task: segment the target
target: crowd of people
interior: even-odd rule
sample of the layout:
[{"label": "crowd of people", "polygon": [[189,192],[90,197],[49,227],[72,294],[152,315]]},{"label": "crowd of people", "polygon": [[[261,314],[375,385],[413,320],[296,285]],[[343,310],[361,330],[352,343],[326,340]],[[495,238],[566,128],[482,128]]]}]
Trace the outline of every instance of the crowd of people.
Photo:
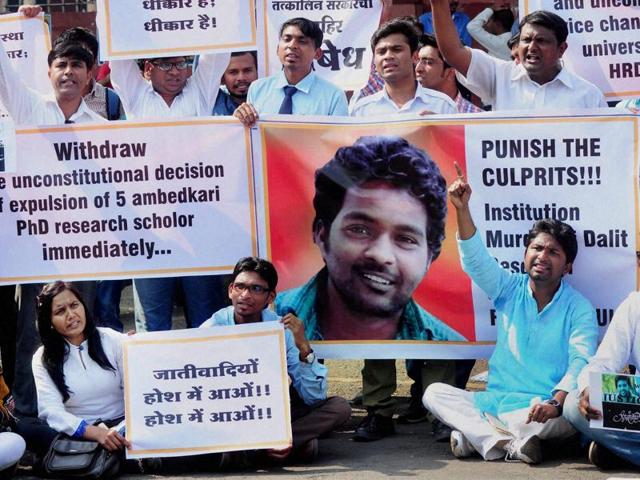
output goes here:
[{"label": "crowd of people", "polygon": [[[327,369],[315,354],[309,341],[354,339],[366,332],[367,339],[459,341],[465,338],[418,305],[411,296],[440,253],[448,201],[456,210],[459,250],[464,271],[490,297],[497,312],[497,342],[491,358],[486,392],[464,390],[474,361],[407,359],[407,372],[412,380],[410,409],[397,420],[413,424],[431,416],[437,439],[450,442],[453,455],[460,458],[478,454],[487,460],[504,459],[532,464],[542,462],[541,441],[581,433],[589,442],[588,457],[598,468],[640,464],[639,441],[632,433],[592,429],[587,421],[603,417],[589,402],[589,372],[621,372],[629,365],[639,365],[640,296],[633,292],[618,309],[599,348],[595,311],[590,302],[564,280],[579,252],[574,228],[553,218],[537,221],[526,236],[525,273],[508,273],[488,253],[470,214],[471,186],[458,166],[458,178],[448,189],[438,166],[427,153],[399,137],[364,137],[338,151],[315,175],[313,237],[325,266],[304,285],[276,294],[278,274],[269,261],[251,256],[240,260],[231,275],[133,279],[136,331],[171,330],[174,303],[180,295],[188,327],[212,327],[266,321],[281,322],[285,328],[293,443],[288,449],[215,455],[209,464],[216,468],[235,463],[314,461],[320,438],[346,423],[352,412],[346,399],[327,396]],[[110,62],[110,88],[97,81],[99,45],[94,34],[80,27],[71,28],[54,41],[48,60],[53,95],[47,98],[29,89],[11,67],[0,41],[0,100],[17,124],[54,125],[128,119],[232,115],[249,128],[263,115],[379,116],[445,114],[512,110],[535,111],[556,108],[607,108],[601,90],[562,65],[568,38],[567,22],[552,12],[534,11],[515,25],[511,6],[498,3],[471,20],[459,10],[457,0],[431,0],[431,11],[420,17],[389,17],[390,0],[384,0],[383,21],[371,37],[373,63],[368,83],[348,99],[345,92],[317,74],[312,65],[322,54],[323,32],[317,23],[301,17],[289,19],[280,26],[277,54],[283,69],[273,75],[259,79],[256,51],[201,55],[195,68],[187,56]],[[9,477],[26,448],[42,460],[57,434],[96,441],[111,452],[130,447],[124,428],[122,344],[126,337],[119,316],[120,295],[126,281],[110,281],[21,285],[0,290],[3,313],[1,347],[8,387],[0,391],[0,474]],[[355,432],[354,441],[376,441],[394,433],[396,360],[366,359],[363,366],[361,401],[368,413]],[[635,396],[626,377],[620,377],[621,402]],[[19,12],[29,18],[42,12],[39,6],[22,6]],[[627,99],[618,107],[636,109],[639,99]],[[485,49],[470,48],[474,40]]]}]

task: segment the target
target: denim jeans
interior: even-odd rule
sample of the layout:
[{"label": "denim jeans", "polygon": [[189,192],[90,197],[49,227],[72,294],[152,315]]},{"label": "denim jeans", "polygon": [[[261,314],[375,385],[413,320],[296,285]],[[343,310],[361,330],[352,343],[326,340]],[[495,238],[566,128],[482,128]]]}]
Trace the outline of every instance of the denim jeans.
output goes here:
[{"label": "denim jeans", "polygon": [[120,302],[122,289],[126,286],[129,280],[98,280],[97,285],[96,298],[94,312],[95,319],[98,326],[111,328],[120,332],[123,332],[124,327],[120,318]]},{"label": "denim jeans", "polygon": [[574,390],[567,397],[564,404],[564,417],[579,431],[588,438],[605,447],[619,457],[623,458],[636,465],[640,465],[640,435],[636,432],[628,432],[590,428],[588,420],[580,414],[578,407],[579,403],[578,392]]},{"label": "denim jeans", "polygon": [[135,307],[136,331],[153,331],[170,330],[172,326],[172,316],[175,293],[180,284],[184,292],[185,302],[185,315],[189,329],[197,327],[218,310],[226,306],[227,293],[225,287],[226,275],[210,275],[204,276],[134,279],[134,285],[135,293],[137,300]]}]

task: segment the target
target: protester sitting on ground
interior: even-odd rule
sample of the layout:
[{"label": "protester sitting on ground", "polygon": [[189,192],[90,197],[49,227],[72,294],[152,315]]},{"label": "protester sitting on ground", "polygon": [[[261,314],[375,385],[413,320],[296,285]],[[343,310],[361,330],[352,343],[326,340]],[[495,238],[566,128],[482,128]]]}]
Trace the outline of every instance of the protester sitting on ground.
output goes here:
[{"label": "protester sitting on ground", "polygon": [[293,460],[311,462],[316,458],[318,451],[318,437],[329,433],[346,422],[350,418],[351,410],[347,401],[340,397],[327,397],[327,368],[319,362],[306,337],[303,323],[291,313],[281,318],[268,308],[275,298],[278,276],[274,266],[268,261],[255,257],[247,257],[240,260],[235,266],[228,289],[228,295],[232,305],[217,312],[208,320],[202,324],[201,328],[268,321],[281,321],[285,327],[287,369],[290,379],[290,398],[293,444],[288,449],[267,451],[268,456],[277,461]]},{"label": "protester sitting on ground", "polygon": [[13,478],[18,463],[25,451],[25,442],[22,437],[12,432],[0,432],[0,480],[6,480]]},{"label": "protester sitting on ground", "polygon": [[488,104],[492,105],[493,111],[520,109],[535,110],[553,108],[584,108],[607,107],[603,94],[597,87],[562,66],[561,59],[567,48],[568,27],[564,19],[551,12],[538,10],[524,17],[520,23],[521,30],[518,46],[518,63],[497,59],[480,50],[467,48],[460,44],[454,24],[449,14],[447,0],[431,0],[436,36],[441,51],[446,61],[464,77],[463,84]]},{"label": "protester sitting on ground", "polygon": [[468,32],[480,45],[486,49],[488,54],[496,58],[504,60],[511,60],[511,53],[507,43],[512,36],[511,30],[514,20],[514,16],[510,8],[509,4],[502,4],[498,3],[492,8],[486,8],[470,21],[467,27]]},{"label": "protester sitting on ground", "polygon": [[[566,399],[564,414],[574,427],[591,441],[588,453],[589,462],[601,469],[619,468],[632,464],[640,467],[640,437],[636,431],[619,431],[591,428],[588,421],[602,418],[602,412],[594,408],[590,401],[589,376],[591,372],[610,373],[620,372],[629,364],[636,366],[640,365],[640,293],[632,292],[618,308],[595,355],[581,372],[578,381],[577,389],[571,392]],[[621,383],[629,378],[622,377]]]},{"label": "protester sitting on ground", "polygon": [[[111,329],[96,327],[91,314],[79,292],[73,284],[59,281],[44,286],[37,300],[37,322],[42,345],[34,355],[32,365],[37,391],[38,419],[22,418],[16,430],[26,439],[29,450],[41,456],[46,454],[55,436],[60,432],[75,438],[97,441],[106,449],[112,451],[120,450],[130,445],[123,435],[124,419],[124,409],[122,343],[126,336]],[[99,420],[106,427],[93,425]]]},{"label": "protester sitting on ground", "polygon": [[348,112],[346,96],[340,88],[318,76],[313,70],[313,61],[319,59],[322,55],[323,32],[316,22],[299,17],[285,21],[280,28],[277,54],[283,68],[276,74],[257,80],[250,86],[246,102],[237,108],[234,115],[247,126],[252,126],[258,119],[259,115],[272,114],[320,115],[339,115],[346,116]]},{"label": "protester sitting on ground", "polygon": [[477,451],[486,460],[504,459],[534,464],[542,460],[540,439],[569,437],[574,431],[570,424],[562,418],[563,403],[568,392],[575,389],[578,375],[596,349],[598,333],[595,311],[588,301],[561,278],[571,272],[578,248],[575,231],[567,224],[551,219],[538,220],[526,236],[524,260],[525,273],[511,273],[501,267],[483,244],[481,235],[474,225],[469,206],[471,189],[456,162],[459,177],[449,188],[449,197],[456,210],[458,229],[458,244],[463,268],[471,278],[491,299],[496,309],[497,342],[489,363],[489,376],[486,391],[473,393],[443,384],[433,384],[428,387],[423,398],[425,406],[438,418],[453,429],[450,442],[453,454],[460,459]]},{"label": "protester sitting on ground", "polygon": [[214,115],[232,115],[239,106],[246,101],[248,90],[252,82],[258,78],[257,63],[257,53],[253,51],[245,52],[232,52],[229,64],[223,74],[221,82],[227,90],[225,91],[221,88],[218,94],[212,113]]}]

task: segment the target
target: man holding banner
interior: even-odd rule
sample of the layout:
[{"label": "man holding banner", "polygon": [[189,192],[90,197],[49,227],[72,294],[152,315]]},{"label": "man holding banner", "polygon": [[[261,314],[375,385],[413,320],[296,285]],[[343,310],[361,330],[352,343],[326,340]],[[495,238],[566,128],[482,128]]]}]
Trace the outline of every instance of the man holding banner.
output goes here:
[{"label": "man holding banner", "polygon": [[278,276],[274,266],[268,261],[255,257],[245,257],[236,264],[228,290],[228,295],[233,305],[215,313],[211,318],[202,324],[201,328],[268,321],[281,321],[285,326],[287,369],[290,379],[290,392],[293,444],[289,449],[266,452],[272,459],[283,461],[290,457],[302,461],[310,462],[316,458],[318,450],[318,437],[329,433],[346,422],[350,418],[351,410],[346,400],[340,397],[327,397],[326,367],[318,361],[305,335],[304,325],[294,315],[287,315],[283,318],[273,313],[268,307],[275,299]]},{"label": "man holding banner", "polygon": [[501,267],[487,250],[473,221],[469,206],[471,188],[456,163],[459,178],[449,187],[449,196],[456,209],[458,228],[458,244],[463,267],[474,282],[492,299],[497,311],[497,342],[489,364],[489,378],[486,392],[470,392],[443,384],[431,384],[423,396],[424,405],[438,418],[453,429],[450,442],[453,454],[459,458],[467,457],[478,451],[486,461],[504,457],[506,461],[519,461],[532,464],[542,461],[540,439],[569,437],[575,431],[562,416],[563,404],[568,392],[575,388],[578,375],[596,349],[598,333],[595,311],[589,301],[565,282],[562,277],[571,272],[578,248],[575,232],[568,224],[548,219],[537,221],[526,237],[524,263],[526,273],[510,273]]},{"label": "man holding banner", "polygon": [[596,86],[562,67],[561,59],[567,47],[568,28],[566,22],[556,14],[541,10],[533,12],[522,19],[519,43],[517,48],[519,63],[497,59],[479,50],[465,47],[460,44],[455,26],[450,15],[447,0],[431,0],[436,36],[445,60],[463,76],[465,86],[481,98],[495,110],[558,108],[587,108],[608,107],[603,95]]},{"label": "man holding banner", "polygon": [[[276,311],[281,315],[292,313],[302,319],[309,340],[465,340],[462,336],[419,306],[411,297],[426,274],[430,265],[439,255],[443,238],[446,213],[445,181],[434,161],[423,151],[399,137],[362,137],[351,146],[339,148],[332,160],[316,172],[315,181],[313,236],[326,266],[304,285],[284,292],[276,299]],[[393,417],[396,405],[393,395],[396,388],[395,360],[366,360],[363,372],[363,404],[368,408],[368,415],[356,431],[355,439],[359,441],[376,441],[394,432]]]},{"label": "man holding banner", "polygon": [[278,44],[277,53],[283,67],[282,71],[274,75],[257,80],[250,86],[246,103],[239,106],[234,115],[247,126],[252,126],[257,120],[260,114],[337,115],[348,116],[348,111],[346,97],[343,91],[331,83],[318,76],[313,70],[313,62],[322,56],[321,48],[324,34],[316,22],[300,17],[285,21],[280,28],[280,39]]},{"label": "man holding banner", "polygon": [[[178,117],[207,116],[211,114],[219,90],[220,80],[229,62],[229,53],[201,55],[197,68],[190,78],[188,71],[190,65],[185,57],[158,58],[146,60],[144,66],[145,74],[151,82],[144,80],[135,60],[115,60],[111,62],[111,80],[121,99],[128,119],[145,119],[157,117]],[[136,310],[136,328],[143,331],[171,330],[174,297],[180,283],[184,292],[186,318],[188,327],[197,327],[224,303],[217,293],[222,287],[223,277],[211,275],[195,276],[135,279],[134,288],[139,301]]]}]

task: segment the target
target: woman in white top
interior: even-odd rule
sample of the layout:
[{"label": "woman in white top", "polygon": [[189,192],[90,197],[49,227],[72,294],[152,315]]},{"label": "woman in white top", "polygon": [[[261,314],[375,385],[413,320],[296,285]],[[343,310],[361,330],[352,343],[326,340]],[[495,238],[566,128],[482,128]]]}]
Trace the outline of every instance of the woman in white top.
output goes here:
[{"label": "woman in white top", "polygon": [[[34,354],[32,365],[38,398],[38,414],[40,421],[21,423],[20,432],[25,438],[29,449],[41,454],[45,453],[56,432],[61,432],[75,438],[97,441],[109,451],[120,450],[130,445],[123,435],[124,408],[122,354],[122,342],[126,336],[113,330],[96,326],[77,289],[70,283],[58,281],[45,286],[37,299],[37,323],[43,345]],[[99,420],[105,425],[93,425]]]}]

